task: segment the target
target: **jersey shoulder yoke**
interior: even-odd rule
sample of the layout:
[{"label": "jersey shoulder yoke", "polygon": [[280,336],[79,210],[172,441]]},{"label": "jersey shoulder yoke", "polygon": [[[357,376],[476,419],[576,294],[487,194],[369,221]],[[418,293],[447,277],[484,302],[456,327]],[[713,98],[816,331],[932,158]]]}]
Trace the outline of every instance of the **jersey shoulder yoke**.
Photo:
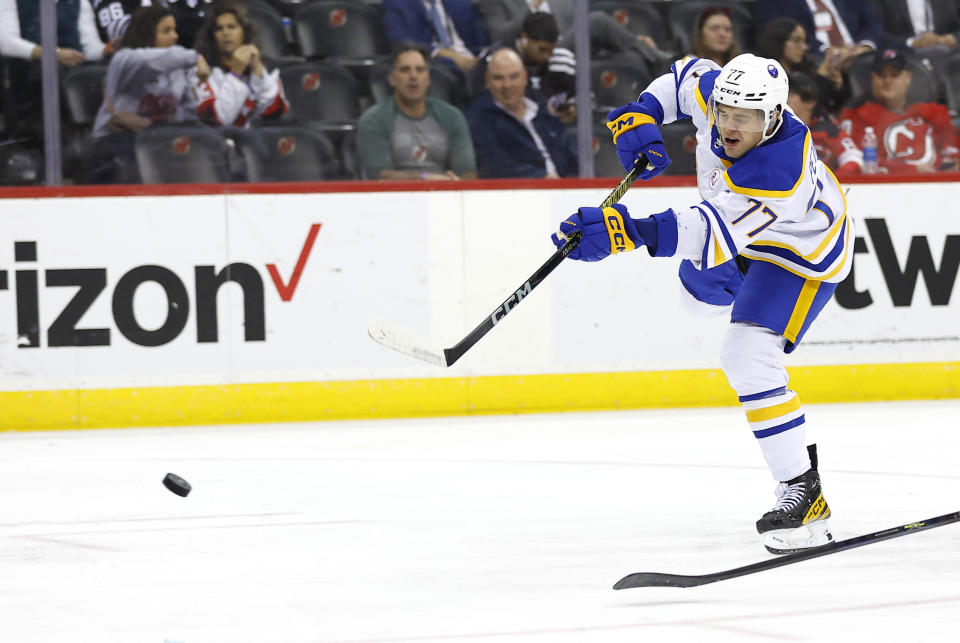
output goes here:
[{"label": "jersey shoulder yoke", "polygon": [[769,141],[753,149],[741,159],[730,166],[724,175],[725,181],[731,190],[742,195],[779,198],[791,196],[799,186],[804,174],[810,143],[810,134],[806,126],[789,112],[784,113],[784,122],[779,132]]}]

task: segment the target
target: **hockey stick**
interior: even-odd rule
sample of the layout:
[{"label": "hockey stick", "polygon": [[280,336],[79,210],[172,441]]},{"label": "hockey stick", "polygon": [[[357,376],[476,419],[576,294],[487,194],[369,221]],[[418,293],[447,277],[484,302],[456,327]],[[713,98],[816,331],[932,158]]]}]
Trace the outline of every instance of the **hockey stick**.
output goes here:
[{"label": "hockey stick", "polygon": [[[564,245],[558,250],[498,307],[458,343],[449,348],[440,348],[432,347],[426,342],[397,328],[382,319],[372,319],[368,326],[368,333],[372,339],[388,347],[413,357],[441,367],[450,367],[471,348],[511,311],[564,260],[569,253],[579,245],[582,234],[578,231],[572,234]],[[635,166],[621,181],[600,205],[601,209],[617,203],[636,180],[642,168],[651,167],[642,156]]]},{"label": "hockey stick", "polygon": [[629,574],[614,585],[613,589],[617,590],[638,587],[694,587],[752,574],[811,559],[942,526],[960,521],[960,511],[921,521],[908,524],[832,543],[753,564],[711,574],[699,575],[686,575],[646,572]]}]

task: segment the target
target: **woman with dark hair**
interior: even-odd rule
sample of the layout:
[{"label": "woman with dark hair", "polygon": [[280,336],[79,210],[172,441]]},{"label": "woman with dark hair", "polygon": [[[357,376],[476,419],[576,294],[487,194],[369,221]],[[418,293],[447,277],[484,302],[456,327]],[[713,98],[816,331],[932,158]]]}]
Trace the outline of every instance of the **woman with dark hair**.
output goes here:
[{"label": "woman with dark hair", "polygon": [[196,97],[193,76],[204,77],[209,76],[209,68],[204,59],[195,51],[179,46],[175,20],[170,10],[161,6],[147,6],[134,12],[117,52],[109,64],[104,85],[104,100],[95,120],[92,135],[94,142],[89,180],[96,182],[139,182],[133,152],[136,132],[156,122],[179,122],[196,119]]},{"label": "woman with dark hair", "polygon": [[691,39],[691,53],[697,57],[712,60],[722,67],[740,53],[740,47],[735,38],[730,8],[715,6],[708,6],[703,9],[697,17]]},{"label": "woman with dark hair", "polygon": [[178,37],[174,17],[170,10],[161,6],[148,6],[135,11],[117,52],[109,63],[104,90],[104,101],[95,120],[92,136],[97,138],[112,132],[137,131],[154,122],[163,121],[181,121],[194,119],[196,103],[195,94],[189,75],[193,71],[202,76],[209,75],[209,69],[205,61],[196,52],[177,45]]},{"label": "woman with dark hair", "polygon": [[268,73],[262,62],[259,49],[256,43],[256,31],[244,5],[230,0],[214,3],[205,23],[197,35],[196,50],[211,64],[211,72],[208,78],[197,82],[198,114],[202,121],[215,125],[248,126],[251,120],[258,117],[277,117],[288,111],[289,105],[284,96],[278,70]]},{"label": "woman with dark hair", "polygon": [[838,50],[830,50],[818,66],[808,52],[807,33],[803,26],[792,18],[783,17],[772,20],[764,26],[757,39],[757,51],[759,55],[778,60],[788,73],[801,72],[815,79],[819,87],[818,107],[830,113],[838,112],[850,97],[851,91],[842,71],[842,53]]}]

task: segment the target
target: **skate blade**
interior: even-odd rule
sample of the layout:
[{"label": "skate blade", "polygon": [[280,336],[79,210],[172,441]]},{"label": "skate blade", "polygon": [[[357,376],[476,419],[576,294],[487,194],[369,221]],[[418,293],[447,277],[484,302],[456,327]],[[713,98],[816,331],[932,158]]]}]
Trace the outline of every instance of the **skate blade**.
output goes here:
[{"label": "skate blade", "polygon": [[833,536],[829,528],[828,520],[820,520],[797,528],[789,529],[772,530],[764,533],[764,545],[769,552],[779,555],[793,553],[825,545],[833,541]]}]

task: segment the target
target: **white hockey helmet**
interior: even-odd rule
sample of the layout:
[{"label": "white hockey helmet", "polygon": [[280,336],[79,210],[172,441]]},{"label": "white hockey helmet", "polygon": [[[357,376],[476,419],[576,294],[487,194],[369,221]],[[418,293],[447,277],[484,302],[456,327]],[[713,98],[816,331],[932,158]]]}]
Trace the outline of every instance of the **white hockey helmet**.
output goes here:
[{"label": "white hockey helmet", "polygon": [[775,60],[746,53],[737,56],[723,66],[715,82],[711,97],[714,121],[717,120],[716,105],[721,104],[733,107],[762,110],[763,124],[761,143],[774,135],[782,123],[782,118],[778,118],[778,107],[781,116],[786,106],[789,92],[789,85],[785,69]]}]

